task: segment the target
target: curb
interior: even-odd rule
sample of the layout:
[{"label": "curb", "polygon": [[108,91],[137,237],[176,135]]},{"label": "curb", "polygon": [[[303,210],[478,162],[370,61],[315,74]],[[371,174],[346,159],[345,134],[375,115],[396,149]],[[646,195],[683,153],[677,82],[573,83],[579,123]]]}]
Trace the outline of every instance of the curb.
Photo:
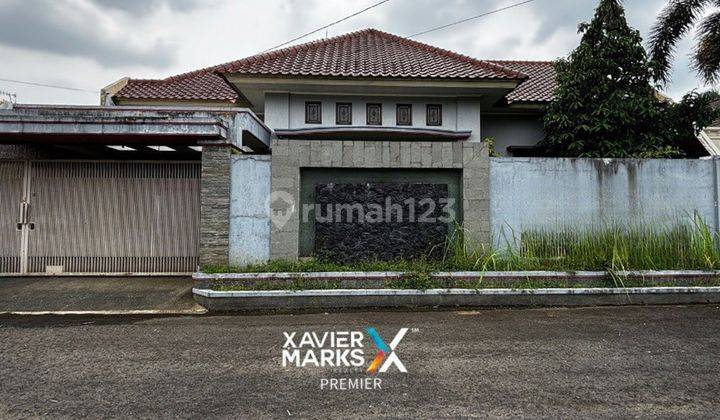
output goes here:
[{"label": "curb", "polygon": [[506,289],[438,289],[424,290],[374,289],[359,290],[353,289],[287,291],[282,290],[264,291],[221,291],[194,288],[193,293],[196,300],[210,311],[282,311],[372,308],[427,308],[460,307],[510,307],[569,306],[646,305],[695,304],[720,303],[720,287],[644,287],[640,288],[608,288]]},{"label": "curb", "polygon": [[[218,286],[239,286],[249,289],[257,289],[257,283],[265,283],[261,289],[288,289],[282,286],[297,281],[305,281],[323,283],[342,289],[379,289],[388,288],[389,282],[401,280],[412,274],[408,272],[285,272],[281,273],[226,273],[216,274],[196,273],[192,275],[196,289],[212,289]],[[437,272],[428,274],[437,282],[437,286],[448,289],[474,287],[477,283],[512,288],[514,284],[529,280],[565,282],[559,287],[606,287],[611,276],[607,271],[580,271],[560,272],[541,271],[475,272]],[[677,286],[698,286],[697,281],[720,280],[720,271],[651,271],[623,271],[615,273],[616,277],[643,281],[646,287],[661,286],[663,282],[670,282]],[[324,288],[319,285],[314,288]]]}]

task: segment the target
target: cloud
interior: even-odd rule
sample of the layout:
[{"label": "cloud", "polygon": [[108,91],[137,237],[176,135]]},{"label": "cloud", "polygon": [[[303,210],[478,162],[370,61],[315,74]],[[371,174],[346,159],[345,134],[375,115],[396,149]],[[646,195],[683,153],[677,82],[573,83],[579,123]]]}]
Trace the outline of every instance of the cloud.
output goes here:
[{"label": "cloud", "polygon": [[121,31],[113,31],[112,23],[93,7],[81,7],[66,0],[36,0],[30,1],[6,0],[0,3],[0,44],[12,47],[51,53],[59,55],[89,58],[105,66],[126,66],[130,64],[139,64],[156,67],[168,67],[174,63],[173,49],[165,42],[159,39],[153,40],[144,40],[144,45]]},{"label": "cloud", "polygon": [[172,11],[187,12],[202,6],[208,6],[209,0],[201,1],[203,0],[88,0],[101,9],[113,9],[134,15],[142,16],[161,8],[166,7]]},{"label": "cloud", "polygon": [[[378,0],[0,0],[0,54],[3,58],[2,75],[9,79],[37,81],[92,89],[101,87],[123,76],[151,78],[168,76],[248,56],[322,26],[369,6]],[[590,19],[599,0],[538,0],[538,1],[415,38],[420,41],[481,59],[554,59],[568,54],[578,43],[577,24]],[[332,36],[370,27],[405,36],[515,3],[520,0],[393,0],[330,28],[327,33]],[[48,102],[96,103],[96,95],[23,86],[0,82],[0,89],[17,90],[23,102]],[[679,46],[670,93],[674,98],[699,85],[694,73],[689,69],[687,57],[695,41],[689,35]],[[666,0],[625,0],[628,21],[646,37],[649,29]],[[297,43],[324,37],[324,30]]]}]

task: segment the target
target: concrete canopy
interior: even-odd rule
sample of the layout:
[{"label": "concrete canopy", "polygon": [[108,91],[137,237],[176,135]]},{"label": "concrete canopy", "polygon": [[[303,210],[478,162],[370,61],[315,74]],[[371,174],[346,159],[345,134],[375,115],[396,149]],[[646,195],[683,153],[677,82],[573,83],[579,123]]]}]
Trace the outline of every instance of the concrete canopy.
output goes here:
[{"label": "concrete canopy", "polygon": [[229,146],[256,151],[267,150],[272,132],[249,110],[242,108],[186,108],[164,107],[96,107],[40,105],[15,105],[12,109],[0,110],[0,143],[11,144],[70,144],[105,145],[158,144],[193,146]]}]

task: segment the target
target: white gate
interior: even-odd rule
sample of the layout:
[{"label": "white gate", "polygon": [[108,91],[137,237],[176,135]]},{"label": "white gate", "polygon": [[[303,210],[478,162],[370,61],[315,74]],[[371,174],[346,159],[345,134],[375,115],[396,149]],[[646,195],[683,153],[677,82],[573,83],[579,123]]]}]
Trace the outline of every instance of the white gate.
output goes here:
[{"label": "white gate", "polygon": [[34,161],[30,162],[0,162],[0,272],[15,273],[68,272],[73,273],[192,272],[198,264],[200,197],[200,165],[196,162],[121,162],[99,161]]}]

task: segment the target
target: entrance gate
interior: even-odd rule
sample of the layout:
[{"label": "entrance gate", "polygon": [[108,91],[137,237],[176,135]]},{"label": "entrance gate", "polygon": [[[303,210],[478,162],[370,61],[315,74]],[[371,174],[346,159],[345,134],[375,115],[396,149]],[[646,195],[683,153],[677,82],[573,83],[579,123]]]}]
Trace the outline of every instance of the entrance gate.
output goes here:
[{"label": "entrance gate", "polygon": [[0,161],[0,273],[122,273],[137,272],[162,273],[195,271],[198,263],[200,196],[200,164],[195,162],[45,161]]}]

